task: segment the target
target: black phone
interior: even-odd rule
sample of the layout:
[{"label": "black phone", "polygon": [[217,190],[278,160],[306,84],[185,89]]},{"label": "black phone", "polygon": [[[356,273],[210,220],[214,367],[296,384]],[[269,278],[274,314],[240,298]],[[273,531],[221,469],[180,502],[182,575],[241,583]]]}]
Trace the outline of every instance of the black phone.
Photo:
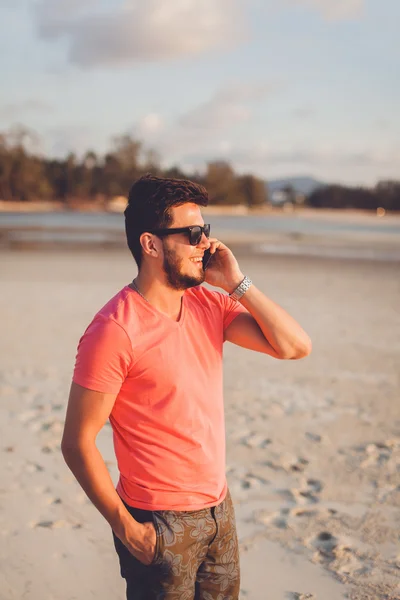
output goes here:
[{"label": "black phone", "polygon": [[205,250],[202,261],[203,263],[203,269],[206,270],[206,269],[209,265],[211,259],[213,255],[211,253],[209,249],[207,250]]}]

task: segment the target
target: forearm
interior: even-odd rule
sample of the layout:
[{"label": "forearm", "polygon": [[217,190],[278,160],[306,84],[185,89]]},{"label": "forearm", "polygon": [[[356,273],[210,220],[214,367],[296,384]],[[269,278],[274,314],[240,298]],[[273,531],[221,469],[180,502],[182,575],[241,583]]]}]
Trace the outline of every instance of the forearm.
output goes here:
[{"label": "forearm", "polygon": [[94,442],[88,441],[79,444],[67,445],[65,442],[62,447],[63,456],[68,466],[87,495],[92,502],[108,522],[115,533],[123,542],[128,528],[131,530],[133,525],[136,523],[127,510],[116,491],[104,461]]},{"label": "forearm", "polygon": [[311,341],[309,337],[299,324],[281,307],[266,296],[253,284],[240,300],[241,304],[246,308],[256,321],[266,339],[280,358],[293,359],[301,358],[311,353]]}]

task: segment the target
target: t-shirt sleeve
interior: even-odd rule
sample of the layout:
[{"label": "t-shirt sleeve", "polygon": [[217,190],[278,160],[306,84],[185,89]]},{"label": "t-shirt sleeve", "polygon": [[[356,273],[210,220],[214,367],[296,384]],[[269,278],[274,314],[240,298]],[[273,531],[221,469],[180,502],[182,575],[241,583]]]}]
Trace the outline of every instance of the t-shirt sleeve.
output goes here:
[{"label": "t-shirt sleeve", "polygon": [[229,297],[229,295],[218,292],[215,292],[222,309],[223,323],[223,328],[224,332],[233,320],[240,314],[248,312],[239,302]]},{"label": "t-shirt sleeve", "polygon": [[132,347],[131,342],[124,328],[112,319],[96,316],[79,341],[73,377],[74,382],[89,389],[105,393],[117,394],[132,365]]}]

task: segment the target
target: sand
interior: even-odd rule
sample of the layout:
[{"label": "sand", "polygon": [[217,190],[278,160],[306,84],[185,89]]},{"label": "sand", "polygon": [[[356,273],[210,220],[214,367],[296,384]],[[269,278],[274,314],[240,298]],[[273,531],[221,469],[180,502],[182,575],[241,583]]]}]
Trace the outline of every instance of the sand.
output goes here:
[{"label": "sand", "polygon": [[[235,504],[241,549],[243,600],[275,600],[384,600],[400,598],[400,367],[400,263],[341,260],[304,257],[253,256],[247,253],[239,258],[243,269],[266,294],[283,305],[304,327],[313,340],[313,355],[302,361],[282,362],[226,344],[225,355],[225,392],[227,439],[227,476]],[[91,505],[63,462],[59,446],[77,341],[94,313],[136,273],[127,251],[94,249],[80,252],[38,251],[1,251],[0,270],[2,330],[0,341],[0,600],[124,600],[124,588],[108,525]],[[109,425],[99,435],[98,443],[115,481],[117,476]]]}]

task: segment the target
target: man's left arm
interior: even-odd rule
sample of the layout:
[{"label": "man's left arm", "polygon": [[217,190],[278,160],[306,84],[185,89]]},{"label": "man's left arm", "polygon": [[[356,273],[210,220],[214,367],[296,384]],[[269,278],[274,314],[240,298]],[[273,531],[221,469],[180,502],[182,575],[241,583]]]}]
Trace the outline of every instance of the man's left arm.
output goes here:
[{"label": "man's left arm", "polygon": [[[297,322],[281,307],[266,296],[253,284],[239,300],[248,313],[244,312],[235,317],[225,330],[225,339],[245,348],[268,354],[279,359],[299,359],[311,354],[311,341],[309,337]],[[223,289],[228,293],[232,293],[244,278],[237,261],[230,249],[217,239],[211,239],[210,244],[210,250],[214,257],[210,267],[206,271],[206,282]]]}]

